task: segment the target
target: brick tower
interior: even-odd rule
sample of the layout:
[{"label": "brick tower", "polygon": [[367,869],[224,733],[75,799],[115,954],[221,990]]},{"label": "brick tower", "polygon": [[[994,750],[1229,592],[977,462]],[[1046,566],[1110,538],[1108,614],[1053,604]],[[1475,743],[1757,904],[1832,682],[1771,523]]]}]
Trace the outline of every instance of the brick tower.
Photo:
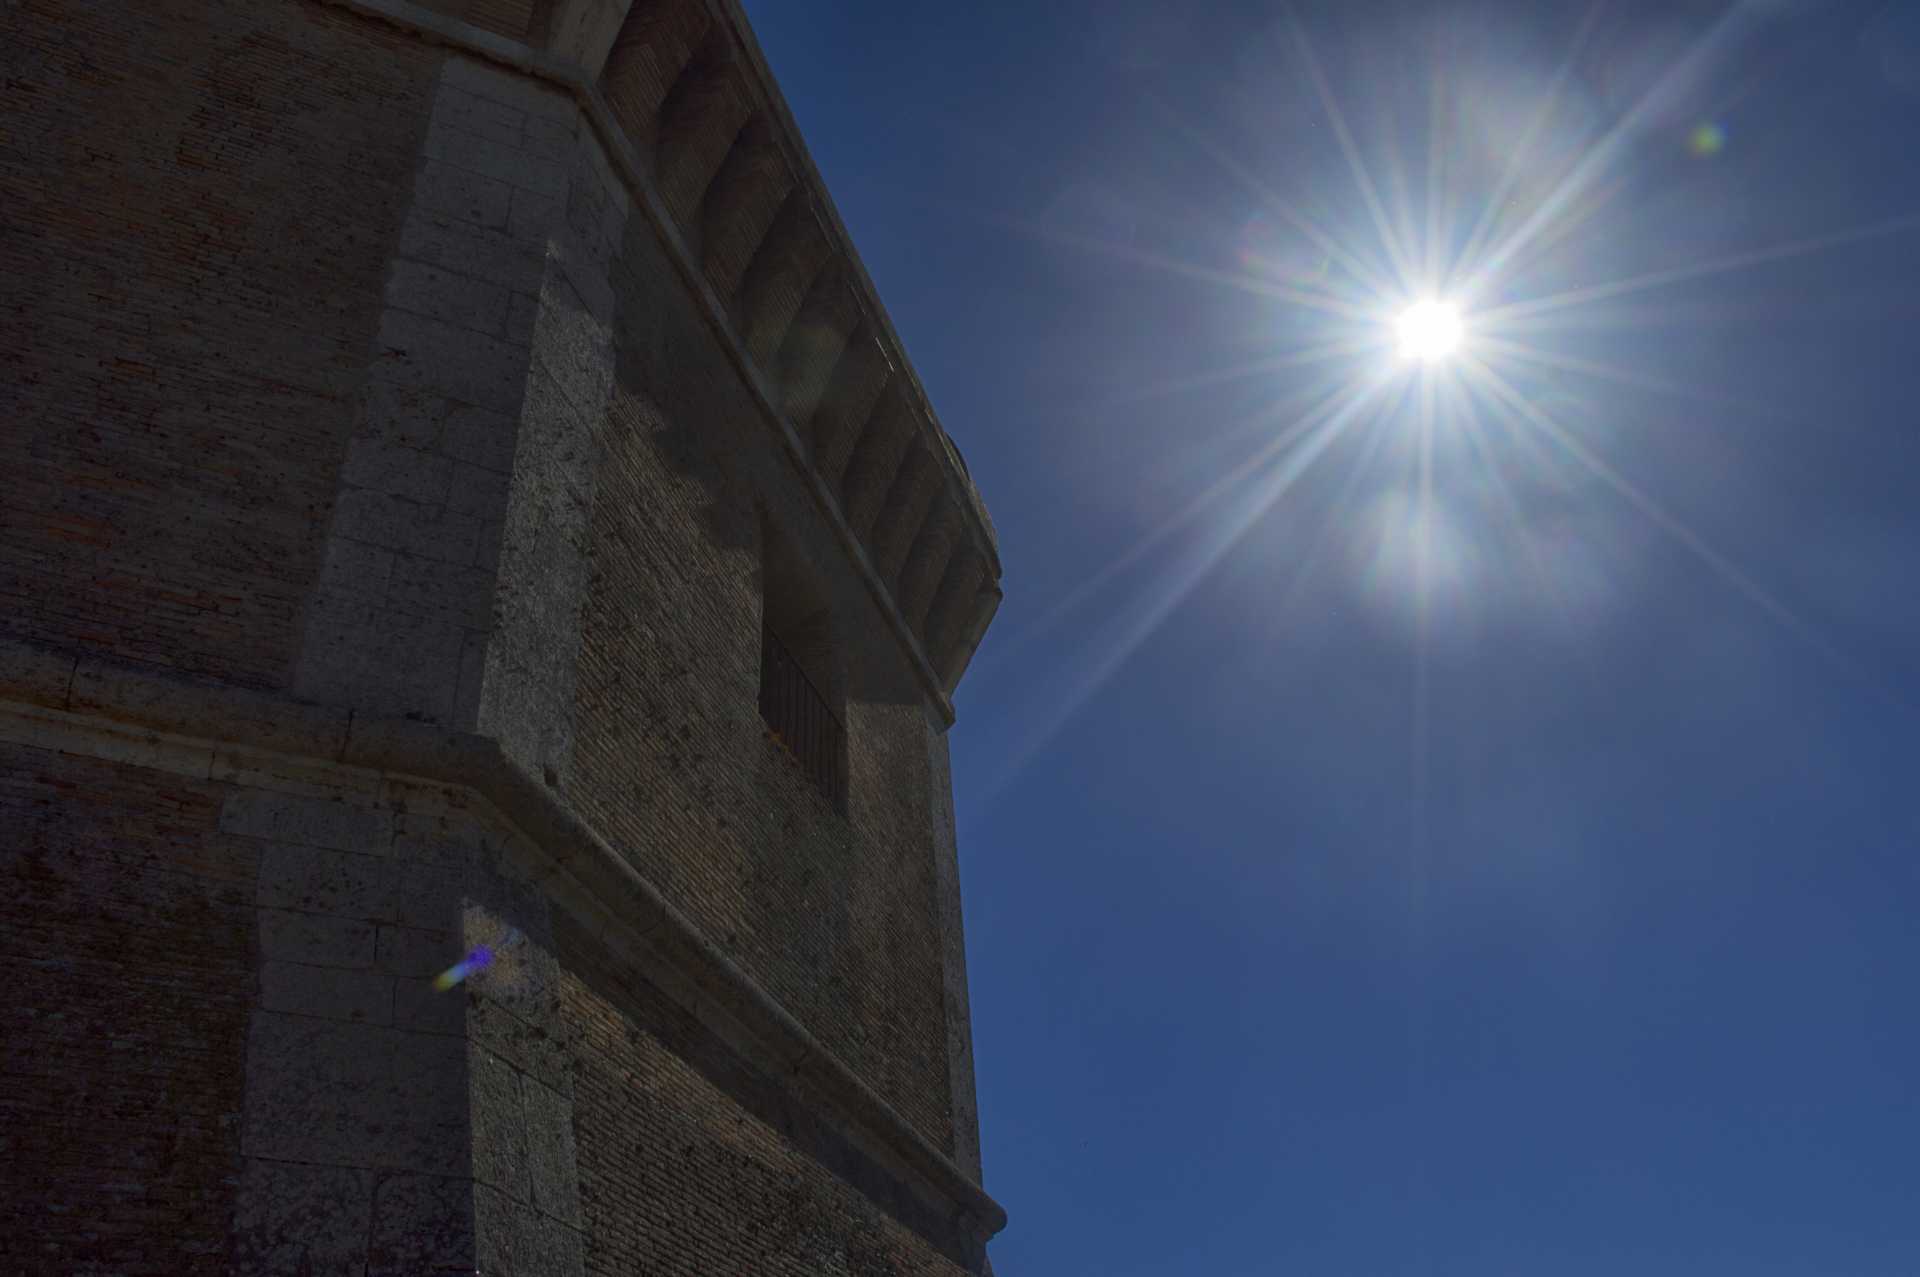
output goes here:
[{"label": "brick tower", "polygon": [[898,1275],[979,1273],[1003,1214],[981,1186],[947,743],[952,694],[1001,597],[993,528],[863,271],[734,0],[5,0],[0,3],[0,951],[11,986],[0,1015],[0,1272],[23,1273]]}]

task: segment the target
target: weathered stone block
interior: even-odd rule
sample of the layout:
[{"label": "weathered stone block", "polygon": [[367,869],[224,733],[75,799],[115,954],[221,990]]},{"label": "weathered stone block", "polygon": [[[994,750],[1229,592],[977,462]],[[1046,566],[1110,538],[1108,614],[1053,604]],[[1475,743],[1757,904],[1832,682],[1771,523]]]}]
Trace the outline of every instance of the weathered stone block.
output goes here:
[{"label": "weathered stone block", "polygon": [[389,308],[382,317],[376,376],[404,387],[431,391],[493,411],[511,413],[518,407],[525,368],[525,354],[507,342],[423,316]]},{"label": "weathered stone block", "polygon": [[[439,559],[402,554],[395,557],[384,599],[386,609],[392,613],[440,620],[475,629],[485,628],[489,623],[493,582],[492,574],[476,566],[455,566]],[[473,470],[474,475],[491,473]]]},{"label": "weathered stone block", "polygon": [[369,1111],[370,1098],[388,1084],[392,1029],[263,1011],[254,1014],[248,1041],[249,1086],[242,1135],[242,1152],[251,1157],[360,1166],[374,1165],[360,1121]]},{"label": "weathered stone block", "polygon": [[397,1031],[391,1028],[261,1011],[255,1015],[248,1051],[249,1086],[242,1138],[248,1156],[356,1167],[399,1169],[439,1175],[465,1174],[468,1166],[466,1048],[458,1037]]},{"label": "weathered stone block", "polygon": [[380,601],[385,595],[394,555],[386,548],[335,535],[328,540],[317,579],[313,606],[332,610],[343,618],[350,615],[366,615],[365,608]]},{"label": "weathered stone block", "polygon": [[283,794],[262,790],[234,792],[222,805],[219,828],[224,832],[338,850],[377,852],[389,847],[393,837],[393,816],[386,811],[333,799]]},{"label": "weathered stone block", "polygon": [[468,635],[461,654],[459,675],[454,698],[454,720],[463,725],[476,724],[480,716],[490,635],[475,631]]},{"label": "weathered stone block", "polygon": [[461,985],[445,991],[437,989],[430,977],[387,977],[393,982],[393,1010],[392,1023],[395,1028],[415,1032],[459,1035],[464,1034],[468,991]]},{"label": "weathered stone block", "polygon": [[592,311],[569,281],[550,274],[540,298],[541,303],[533,334],[533,358],[578,413],[597,417],[611,390],[614,376],[612,347],[606,319]]},{"label": "weathered stone block", "polygon": [[443,1035],[395,1031],[392,1038],[391,1069],[384,1091],[376,1097],[385,1124],[376,1165],[462,1176],[472,1174],[472,1115],[468,1081],[472,1064],[469,1048],[461,1039]]},{"label": "weathered stone block", "polygon": [[386,302],[392,307],[492,336],[504,336],[509,292],[503,285],[424,263],[401,260],[394,263],[385,288]]},{"label": "weathered stone block", "polygon": [[264,1010],[376,1025],[392,1023],[394,999],[393,977],[368,970],[347,970],[271,960],[263,962],[260,975],[260,1006]]},{"label": "weathered stone block", "polygon": [[448,58],[441,72],[442,85],[520,110],[531,116],[560,120],[570,119],[577,109],[570,95],[546,83],[475,59],[456,55]]},{"label": "weathered stone block", "polygon": [[336,505],[334,527],[336,535],[390,550],[456,564],[471,563],[479,530],[479,521],[436,505],[428,505],[368,489],[343,489]]},{"label": "weathered stone block", "polygon": [[377,379],[367,381],[365,400],[356,436],[429,451],[435,450],[440,444],[444,422],[452,412],[473,411],[435,391],[412,388]]},{"label": "weathered stone block", "polygon": [[[351,705],[372,717],[444,722],[450,719],[466,632],[457,621],[384,610],[369,621],[339,621],[324,616],[311,622],[295,685],[299,694],[333,704]],[[377,729],[371,724],[361,730],[361,737]]]},{"label": "weathered stone block", "polygon": [[263,850],[256,884],[256,903],[263,907],[327,915],[359,921],[376,921],[390,915],[395,865],[383,855],[340,852],[295,844],[272,843]]},{"label": "weathered stone block", "polygon": [[532,347],[540,316],[541,308],[539,297],[516,293],[511,300],[506,327],[506,338],[515,344]]},{"label": "weathered stone block", "polygon": [[483,527],[488,523],[498,521],[505,513],[510,482],[508,475],[501,470],[461,464],[455,468],[447,500],[448,508],[459,513],[471,515],[481,520]]},{"label": "weathered stone block", "polygon": [[444,418],[439,446],[442,453],[458,461],[498,473],[505,473],[511,469],[518,429],[513,416],[466,405],[454,405]]},{"label": "weathered stone block", "polygon": [[519,137],[506,143],[449,127],[436,121],[430,128],[421,150],[425,156],[505,182],[516,188],[556,197],[565,190],[566,172],[563,165],[524,148]]},{"label": "weathered stone block", "polygon": [[445,84],[436,95],[431,118],[434,125],[445,125],[453,129],[510,146],[517,146],[523,137],[528,119],[525,110]]},{"label": "weathered stone block", "polygon": [[422,262],[502,285],[512,291],[534,292],[544,269],[543,244],[519,229],[518,211],[526,192],[514,190],[513,210],[506,230],[496,230],[426,213],[408,218],[401,231],[397,251],[397,258]]},{"label": "weathered stone block", "polygon": [[280,960],[311,965],[344,968],[372,968],[375,960],[375,929],[372,923],[343,918],[264,907],[258,911],[258,941],[261,957],[268,961]]},{"label": "weathered stone block", "polygon": [[374,1173],[363,1169],[275,1162],[248,1157],[241,1172],[232,1232],[232,1257],[235,1272],[264,1277],[317,1277],[321,1274],[359,1273],[366,1263],[372,1210]]},{"label": "weathered stone block", "polygon": [[507,227],[508,232],[519,244],[536,248],[544,258],[549,237],[562,218],[563,203],[560,197],[523,189],[514,189]]},{"label": "weathered stone block", "polygon": [[416,1277],[429,1273],[479,1272],[474,1232],[473,1187],[470,1179],[417,1175],[389,1174],[377,1177],[373,1191],[366,1277]]},{"label": "weathered stone block", "polygon": [[460,867],[395,861],[389,905],[385,916],[397,925],[427,931],[443,932],[457,930],[461,921],[463,885],[467,877]]},{"label": "weathered stone block", "polygon": [[584,1244],[578,1233],[521,1202],[514,1202],[483,1187],[476,1192],[476,1213],[478,1252],[484,1271],[509,1272],[519,1277],[578,1277],[584,1270]]},{"label": "weathered stone block", "polygon": [[401,976],[426,977],[438,975],[462,959],[465,951],[456,937],[445,932],[389,924],[379,927],[378,966],[382,971]]},{"label": "weathered stone block", "polygon": [[571,1228],[581,1227],[576,1147],[574,1137],[572,1100],[530,1080],[523,1088],[522,1098],[530,1174],[531,1203],[542,1213]]},{"label": "weathered stone block", "polygon": [[395,858],[442,866],[460,866],[479,849],[479,844],[475,839],[428,825],[408,822],[403,824],[393,843],[393,854]]},{"label": "weathered stone block", "polygon": [[525,125],[522,145],[530,153],[555,162],[563,162],[569,159],[577,142],[579,127],[578,118],[530,117]]},{"label": "weathered stone block", "polygon": [[473,1155],[472,1176],[480,1183],[500,1191],[506,1197],[519,1203],[529,1200],[529,1135],[522,1093],[523,1077],[500,1058],[482,1049],[473,1053],[470,1068],[470,1094]]},{"label": "weathered stone block", "polygon": [[528,1023],[515,1016],[491,998],[483,995],[471,1000],[468,1010],[468,1035],[473,1042],[498,1055],[520,1071],[564,1097],[572,1096],[572,1071],[567,1045],[548,1028]]},{"label": "weathered stone block", "polygon": [[422,159],[415,181],[415,201],[418,208],[493,229],[505,229],[515,189],[511,184],[434,159]]},{"label": "weathered stone block", "polygon": [[549,243],[550,268],[543,291],[549,290],[562,280],[571,291],[571,296],[542,300],[545,306],[561,305],[586,314],[602,329],[610,328],[616,318],[620,300],[609,271],[612,246],[603,241],[582,237],[569,228],[564,234],[554,236]]}]

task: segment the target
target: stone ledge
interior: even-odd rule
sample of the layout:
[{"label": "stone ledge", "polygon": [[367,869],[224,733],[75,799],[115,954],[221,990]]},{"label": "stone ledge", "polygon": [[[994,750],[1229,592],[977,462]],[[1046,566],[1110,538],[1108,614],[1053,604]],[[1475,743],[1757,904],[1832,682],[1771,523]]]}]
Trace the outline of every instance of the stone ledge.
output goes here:
[{"label": "stone ledge", "polygon": [[387,773],[461,786],[483,797],[540,849],[548,863],[535,867],[542,888],[597,938],[784,1088],[796,1087],[827,1099],[861,1142],[981,1244],[1006,1225],[1005,1210],[745,974],[569,807],[562,793],[520,768],[489,738],[408,720],[363,717],[299,702],[279,694],[215,684],[0,637],[0,712],[56,711],[66,727],[60,747],[72,750],[75,727],[93,719],[106,734],[132,726],[219,747],[254,749],[355,772]]}]

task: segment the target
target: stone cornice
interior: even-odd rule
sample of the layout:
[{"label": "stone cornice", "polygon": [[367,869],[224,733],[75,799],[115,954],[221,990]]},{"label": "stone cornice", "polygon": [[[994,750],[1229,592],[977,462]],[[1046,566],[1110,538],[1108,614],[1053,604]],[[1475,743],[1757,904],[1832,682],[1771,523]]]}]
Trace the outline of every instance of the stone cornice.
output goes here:
[{"label": "stone cornice", "polygon": [[[574,39],[568,51],[608,57],[605,71],[402,0],[322,0],[552,83],[575,97],[638,208],[643,209],[723,349],[727,353],[896,637],[942,722],[953,722],[952,695],[999,604],[1001,567],[993,527],[957,449],[941,427],[735,0],[632,0],[601,0],[600,21],[621,24],[610,41]],[[759,227],[756,254],[743,279],[704,258],[697,222],[714,204],[685,191],[710,192],[756,120],[771,121],[770,138],[795,184],[784,198],[800,219]],[[626,94],[619,81],[636,73],[621,60],[627,33],[644,16],[646,23],[687,25],[702,19],[727,38],[707,90],[750,93],[753,102],[724,111],[652,82]],[[807,300],[845,286],[855,317],[841,320],[840,346],[817,354],[791,345]],[[853,397],[871,416],[851,421],[824,421],[841,402],[832,379],[858,363],[862,341],[877,349],[888,390],[879,403]],[[911,452],[931,457],[937,484],[930,503],[900,490],[917,474]],[[890,568],[878,562],[877,543],[903,540],[915,550]],[[818,248],[769,243],[797,223],[800,236],[824,241]],[[672,142],[674,190],[664,192],[658,164]],[[768,270],[791,263],[787,277],[767,282]],[[887,527],[887,519],[917,518],[905,528]],[[673,72],[676,88],[691,71],[683,64]],[[882,409],[904,403],[906,417]],[[909,429],[910,442],[890,433]]]},{"label": "stone cornice", "polygon": [[237,747],[325,765],[458,785],[480,795],[538,848],[546,863],[532,867],[550,898],[616,955],[736,1049],[775,1083],[828,1101],[857,1141],[980,1245],[1006,1225],[1006,1213],[989,1195],[771,998],[574,812],[564,793],[525,771],[490,738],[402,719],[378,718],[293,700],[278,694],[167,675],[144,668],[0,637],[0,710],[16,722],[47,718],[49,728],[98,731],[110,744],[101,754],[140,764],[142,741],[125,739],[129,727],[154,735],[147,747],[199,745],[203,751]]},{"label": "stone cornice", "polygon": [[988,555],[996,581],[1000,575],[997,536],[987,509],[955,444],[940,423],[918,375],[905,354],[905,345],[896,331],[819,171],[737,0],[704,0],[728,25],[749,64],[764,103],[780,125],[779,135],[795,166],[804,174],[867,304],[867,315],[877,324],[902,376],[907,380],[916,407],[955,488],[957,504],[967,513],[969,530],[979,548]]}]

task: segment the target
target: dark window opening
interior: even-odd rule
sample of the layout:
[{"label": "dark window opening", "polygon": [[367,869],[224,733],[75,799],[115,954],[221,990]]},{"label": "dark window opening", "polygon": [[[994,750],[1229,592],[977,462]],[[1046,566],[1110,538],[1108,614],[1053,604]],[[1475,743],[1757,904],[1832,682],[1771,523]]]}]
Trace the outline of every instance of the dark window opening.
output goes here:
[{"label": "dark window opening", "polygon": [[760,714],[777,740],[794,756],[807,776],[838,813],[846,812],[846,730],[826,693],[817,687],[782,637],[770,626],[763,628],[763,652],[759,699]]},{"label": "dark window opening", "polygon": [[763,615],[758,707],[770,732],[795,759],[804,773],[837,813],[847,813],[847,737],[842,714],[842,675],[825,585],[770,525],[763,534]]}]

